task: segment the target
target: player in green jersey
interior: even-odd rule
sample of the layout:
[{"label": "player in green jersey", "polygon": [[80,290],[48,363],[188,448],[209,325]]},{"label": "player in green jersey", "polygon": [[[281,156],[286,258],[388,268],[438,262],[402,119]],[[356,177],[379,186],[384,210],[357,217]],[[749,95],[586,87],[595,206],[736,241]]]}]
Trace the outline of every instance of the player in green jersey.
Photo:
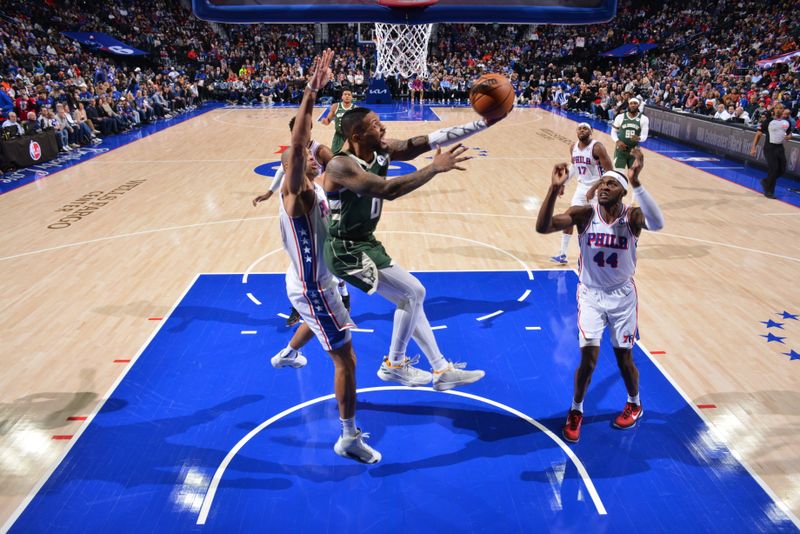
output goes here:
[{"label": "player in green jersey", "polygon": [[[467,150],[460,142],[490,125],[483,119],[459,126],[444,128],[433,133],[404,140],[387,139],[385,128],[377,114],[366,108],[354,108],[342,117],[342,131],[347,141],[346,149],[336,153],[326,169],[324,184],[331,212],[325,250],[325,262],[334,274],[369,294],[376,292],[397,305],[395,312],[391,347],[377,374],[384,381],[395,381],[407,386],[421,386],[433,382],[434,389],[445,390],[479,380],[486,373],[477,370],[469,371],[446,360],[439,349],[423,308],[425,289],[415,277],[394,263],[374,234],[381,212],[383,201],[396,199],[422,186],[439,173],[454,169],[465,170],[458,165],[469,158],[462,155]],[[435,147],[437,151],[431,164],[413,173],[385,179],[391,160],[412,160]],[[413,367],[419,358],[409,359],[406,355],[407,344],[412,337],[422,349],[433,369],[433,374]],[[456,145],[443,153],[441,146]]]},{"label": "player in green jersey", "polygon": [[631,151],[647,139],[649,131],[649,120],[640,110],[641,102],[637,97],[631,97],[628,103],[628,110],[616,117],[612,125],[611,136],[616,145],[613,162],[615,169],[623,169],[632,167],[635,161]]},{"label": "player in green jersey", "polygon": [[319,121],[324,125],[328,125],[334,121],[335,131],[334,136],[332,140],[331,149],[334,154],[338,153],[344,146],[345,140],[341,130],[341,122],[342,118],[347,111],[353,109],[354,105],[352,102],[352,91],[348,89],[343,89],[341,97],[341,102],[332,105],[327,116]]}]

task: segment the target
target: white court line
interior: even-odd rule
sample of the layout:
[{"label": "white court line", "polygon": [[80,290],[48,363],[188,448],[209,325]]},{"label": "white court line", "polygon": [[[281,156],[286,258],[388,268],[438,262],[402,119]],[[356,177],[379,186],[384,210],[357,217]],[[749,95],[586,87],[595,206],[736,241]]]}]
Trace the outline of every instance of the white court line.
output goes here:
[{"label": "white court line", "polygon": [[790,213],[768,213],[762,215],[769,216],[796,216],[800,215],[800,210],[796,211],[798,212]]},{"label": "white court line", "polygon": [[289,319],[289,315],[287,315],[283,313],[277,313],[278,316],[284,319]]},{"label": "white court line", "polygon": [[[335,394],[328,394],[302,403],[287,409],[266,420],[246,434],[227,454],[216,470],[202,503],[196,524],[201,525],[206,524],[210,509],[224,472],[237,453],[255,436],[270,425],[286,416],[311,405],[333,399]],[[607,512],[591,479],[585,467],[574,452],[562,440],[546,427],[536,420],[517,410],[501,403],[482,397],[458,391],[450,390],[441,393],[464,397],[488,404],[512,414],[522,419],[538,429],[559,446],[575,465],[588,491],[599,515],[607,515]],[[402,386],[384,386],[358,389],[356,393],[366,393],[380,391],[417,391],[436,392],[432,388],[424,387],[410,388]]]},{"label": "white court line", "polygon": [[[3,257],[0,257],[1,261],[95,243],[123,238],[162,232],[238,222],[258,221],[272,219],[278,216],[266,216],[199,223],[187,225],[160,228],[116,235],[35,250]],[[505,218],[533,220],[537,217],[526,215],[498,214],[489,213],[467,212],[421,211],[384,211],[382,215],[391,214],[420,214],[452,216],[456,215]],[[800,258],[790,257],[755,249],[746,248],[731,244],[704,240],[678,235],[658,232],[658,234],[679,239],[692,240],[776,257],[793,261],[800,262]],[[498,269],[471,269],[475,272],[493,271]],[[766,214],[770,215],[791,215],[789,214]],[[560,270],[558,269],[535,269],[539,270]],[[515,257],[519,262],[525,263]],[[263,256],[258,261],[267,257]],[[503,249],[498,249],[505,253]],[[531,270],[526,267],[526,271]]]},{"label": "white court line", "polygon": [[487,243],[455,235],[426,232],[400,231],[379,231],[376,233],[387,234],[399,234],[422,235],[450,238],[484,246],[491,249],[501,252],[514,259],[522,265],[530,280],[534,280],[533,272],[522,259],[503,249]]},{"label": "white court line", "polygon": [[369,333],[374,333],[374,329],[369,329],[355,328],[356,327],[349,329],[354,332]]},{"label": "white court line", "polygon": [[431,330],[438,330],[447,329],[447,325],[440,325],[438,326],[433,326],[432,325]]},{"label": "white court line", "polygon": [[519,303],[523,301],[530,295],[531,291],[530,289],[529,289],[525,291],[522,296],[517,299]]},{"label": "white court line", "polygon": [[793,522],[796,527],[800,528],[800,520],[793,514],[791,510],[751,468],[737,452],[726,443],[710,420],[706,416],[670,375],[657,359],[653,357],[649,351],[639,340],[635,343],[641,348],[648,358],[665,378],[669,381],[672,386],[683,398],[687,404],[700,418],[705,424],[716,441],[725,444],[727,449],[731,454],[759,485],[774,502],[777,507]]},{"label": "white court line", "polygon": [[260,262],[270,256],[279,252],[283,251],[283,248],[279,248],[271,251],[257,259],[248,267],[243,275],[242,280],[242,284],[247,284],[249,275],[254,267]]},{"label": "white court line", "polygon": [[101,399],[75,434],[58,460],[52,464],[52,467],[31,490],[0,530],[0,532],[7,532],[47,481],[64,460],[71,449],[91,423],[106,401],[111,398],[113,393],[144,351],[152,341],[183,299],[199,278],[200,274],[195,274],[193,279],[167,313],[163,315],[164,320],[159,323],[132,359]]},{"label": "white court line", "polygon": [[671,234],[660,231],[656,234],[660,235],[704,243],[710,244],[752,252],[780,258],[795,262],[800,262],[800,258],[796,258],[759,250],[730,244],[690,237]]},{"label": "white court line", "polygon": [[251,293],[249,292],[246,294],[249,299],[257,305],[261,305],[262,303]]},{"label": "white court line", "polygon": [[530,331],[540,331],[541,329],[541,327],[537,326],[527,326],[526,325],[525,330]]},{"label": "white court line", "polygon": [[241,333],[243,335],[252,335],[257,334],[257,331],[253,330],[242,330]]},{"label": "white court line", "polygon": [[505,310],[499,310],[494,312],[477,318],[476,320],[479,321],[483,321],[490,318],[497,316],[505,312],[503,311]]}]

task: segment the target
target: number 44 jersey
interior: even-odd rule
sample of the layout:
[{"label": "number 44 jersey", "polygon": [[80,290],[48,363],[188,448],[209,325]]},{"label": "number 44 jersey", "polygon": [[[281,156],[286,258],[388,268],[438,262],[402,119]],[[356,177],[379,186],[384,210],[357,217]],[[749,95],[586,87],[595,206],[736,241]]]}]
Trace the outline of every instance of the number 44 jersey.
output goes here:
[{"label": "number 44 jersey", "polygon": [[582,285],[592,288],[609,290],[619,288],[632,279],[636,266],[636,250],[638,238],[631,229],[629,219],[631,208],[624,204],[618,217],[612,221],[605,221],[601,214],[601,207],[595,204],[591,220],[579,235],[580,254],[579,265],[579,278]]}]

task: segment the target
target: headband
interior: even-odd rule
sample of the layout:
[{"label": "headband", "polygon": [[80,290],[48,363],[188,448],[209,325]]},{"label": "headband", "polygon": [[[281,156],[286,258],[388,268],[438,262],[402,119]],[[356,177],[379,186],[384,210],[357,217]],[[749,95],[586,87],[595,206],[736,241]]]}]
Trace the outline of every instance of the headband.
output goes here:
[{"label": "headband", "polygon": [[610,177],[616,180],[623,188],[627,192],[629,188],[627,179],[624,174],[616,170],[610,170],[603,173],[602,177]]}]

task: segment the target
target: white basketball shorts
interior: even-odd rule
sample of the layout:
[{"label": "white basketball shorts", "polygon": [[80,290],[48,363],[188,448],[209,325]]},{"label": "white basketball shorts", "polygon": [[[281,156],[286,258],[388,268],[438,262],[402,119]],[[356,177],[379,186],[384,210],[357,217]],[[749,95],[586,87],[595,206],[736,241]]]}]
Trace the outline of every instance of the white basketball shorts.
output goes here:
[{"label": "white basketball shorts", "polygon": [[609,327],[612,345],[617,348],[631,348],[636,341],[638,324],[638,298],[635,283],[631,280],[621,287],[611,290],[607,290],[592,288],[579,284],[577,293],[578,307],[578,319],[580,346],[598,345],[603,334],[605,327]]}]

